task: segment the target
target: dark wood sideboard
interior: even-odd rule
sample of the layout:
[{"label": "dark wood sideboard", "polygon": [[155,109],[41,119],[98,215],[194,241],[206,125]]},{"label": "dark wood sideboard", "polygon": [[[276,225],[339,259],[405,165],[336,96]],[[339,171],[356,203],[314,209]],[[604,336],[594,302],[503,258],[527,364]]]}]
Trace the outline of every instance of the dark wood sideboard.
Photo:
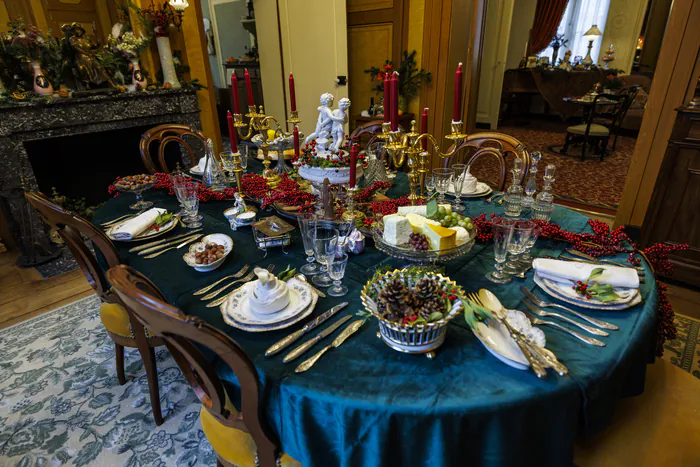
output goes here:
[{"label": "dark wood sideboard", "polygon": [[673,254],[670,258],[675,266],[674,280],[700,287],[700,106],[695,107],[688,105],[676,109],[678,113],[666,153],[662,162],[650,204],[642,226],[641,244],[645,247],[658,242],[674,243],[686,243],[690,246],[686,251]]}]

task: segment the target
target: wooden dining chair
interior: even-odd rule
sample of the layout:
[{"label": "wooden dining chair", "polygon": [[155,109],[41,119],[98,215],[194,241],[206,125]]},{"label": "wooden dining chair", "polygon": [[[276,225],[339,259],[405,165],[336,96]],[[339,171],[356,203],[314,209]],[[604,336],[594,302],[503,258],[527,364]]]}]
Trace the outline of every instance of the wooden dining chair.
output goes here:
[{"label": "wooden dining chair", "polygon": [[497,132],[478,132],[470,135],[459,143],[453,156],[445,159],[444,166],[448,167],[455,163],[462,161],[470,166],[477,160],[484,156],[490,156],[497,160],[499,173],[498,180],[493,188],[500,191],[505,189],[507,177],[507,158],[517,158],[523,160],[523,169],[519,181],[520,185],[525,180],[530,168],[530,156],[523,143],[509,135]]},{"label": "wooden dining chair", "polygon": [[[589,113],[584,123],[568,127],[566,131],[565,143],[560,152],[566,154],[571,144],[581,143],[581,161],[586,160],[587,149],[596,149],[602,162],[605,157],[609,140],[612,132],[616,133],[614,145],[616,145],[617,135],[625,115],[631,104],[638,88],[627,88],[616,94],[599,94],[595,96]],[[602,119],[608,119],[605,124],[598,123]],[[612,104],[604,103],[609,100]]]},{"label": "wooden dining chair", "polygon": [[[161,411],[154,347],[163,345],[163,340],[152,335],[139,326],[132,326],[127,312],[123,304],[112,290],[94,252],[85,244],[86,240],[91,241],[95,249],[99,250],[110,267],[120,264],[119,256],[110,239],[100,230],[82,217],[51,202],[44,194],[36,192],[28,192],[26,196],[30,204],[36,208],[43,220],[57,232],[73,255],[88,282],[102,301],[100,308],[100,318],[109,336],[115,344],[116,362],[116,369],[118,380],[121,385],[126,383],[124,360],[124,347],[137,348],[143,360],[147,377],[153,415],[157,426],[164,422]],[[142,343],[138,342],[138,335],[143,335]],[[154,292],[162,299],[160,292]]]},{"label": "wooden dining chair", "polygon": [[[191,143],[196,142],[200,143],[204,151],[206,151],[206,147],[207,137],[200,131],[187,125],[179,124],[165,124],[154,127],[143,134],[141,138],[139,148],[142,161],[147,170],[152,174],[158,171],[166,173],[170,173],[171,171],[166,160],[166,148],[171,143],[178,143],[180,154],[180,159],[182,166],[188,169],[197,164],[199,160],[198,154],[201,156],[206,152],[196,152]],[[151,146],[158,145],[157,152],[152,153]],[[186,161],[182,156],[187,153],[190,161]]]},{"label": "wooden dining chair", "polygon": [[[135,321],[163,340],[201,403],[200,418],[202,429],[217,455],[217,465],[241,467],[301,467],[300,463],[282,452],[279,441],[266,421],[265,405],[261,395],[261,386],[254,363],[235,341],[222,332],[196,317],[186,315],[179,309],[170,305],[160,298],[154,285],[144,276],[127,265],[118,265],[107,272],[107,278]],[[202,349],[207,349],[218,355],[219,359],[233,371],[240,385],[241,393],[240,412],[234,405],[216,371],[215,364],[205,357]]]}]

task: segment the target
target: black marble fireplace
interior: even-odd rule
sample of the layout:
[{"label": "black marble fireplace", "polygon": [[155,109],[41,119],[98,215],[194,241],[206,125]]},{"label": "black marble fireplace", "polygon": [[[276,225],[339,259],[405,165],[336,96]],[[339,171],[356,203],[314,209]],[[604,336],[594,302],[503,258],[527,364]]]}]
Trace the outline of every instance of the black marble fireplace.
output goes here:
[{"label": "black marble fireplace", "polygon": [[144,170],[138,150],[140,135],[149,128],[166,123],[179,123],[202,129],[195,91],[190,89],[181,89],[134,93],[114,94],[62,99],[49,103],[35,101],[10,105],[0,105],[0,203],[16,243],[21,246],[24,255],[33,254],[34,246],[49,247],[48,233],[38,217],[23,199],[23,190],[49,193],[54,186],[64,195],[75,198],[85,197],[88,204],[96,204],[107,199],[106,187],[117,175],[132,174]]}]

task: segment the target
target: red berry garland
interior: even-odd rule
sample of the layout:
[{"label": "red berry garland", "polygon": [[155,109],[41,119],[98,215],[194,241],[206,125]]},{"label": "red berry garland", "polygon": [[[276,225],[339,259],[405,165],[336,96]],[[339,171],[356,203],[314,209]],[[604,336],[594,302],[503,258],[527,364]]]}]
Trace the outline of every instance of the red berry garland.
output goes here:
[{"label": "red berry garland", "polygon": [[374,195],[377,191],[391,188],[392,186],[391,182],[385,181],[375,181],[371,186],[364,189],[356,196],[355,201],[361,203],[368,202]]},{"label": "red berry garland", "polygon": [[387,215],[396,213],[399,207],[412,205],[407,196],[404,196],[396,199],[389,199],[381,201],[377,201],[370,203],[370,209],[372,213],[382,215]]}]

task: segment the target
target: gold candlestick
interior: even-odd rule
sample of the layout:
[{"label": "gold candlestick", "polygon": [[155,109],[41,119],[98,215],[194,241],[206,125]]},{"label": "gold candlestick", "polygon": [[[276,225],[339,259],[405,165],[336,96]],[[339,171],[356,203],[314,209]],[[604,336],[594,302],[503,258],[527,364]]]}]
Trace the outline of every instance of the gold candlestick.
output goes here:
[{"label": "gold candlestick", "polygon": [[351,188],[348,188],[347,192],[348,202],[348,208],[342,214],[342,219],[347,221],[362,219],[365,217],[364,213],[356,209],[355,199],[359,192],[359,187],[355,186]]},{"label": "gold candlestick", "polygon": [[233,161],[233,172],[236,180],[237,190],[238,193],[243,194],[242,188],[241,175],[243,171],[241,167],[241,157],[240,152],[236,151],[238,152],[233,153],[232,157]]}]

